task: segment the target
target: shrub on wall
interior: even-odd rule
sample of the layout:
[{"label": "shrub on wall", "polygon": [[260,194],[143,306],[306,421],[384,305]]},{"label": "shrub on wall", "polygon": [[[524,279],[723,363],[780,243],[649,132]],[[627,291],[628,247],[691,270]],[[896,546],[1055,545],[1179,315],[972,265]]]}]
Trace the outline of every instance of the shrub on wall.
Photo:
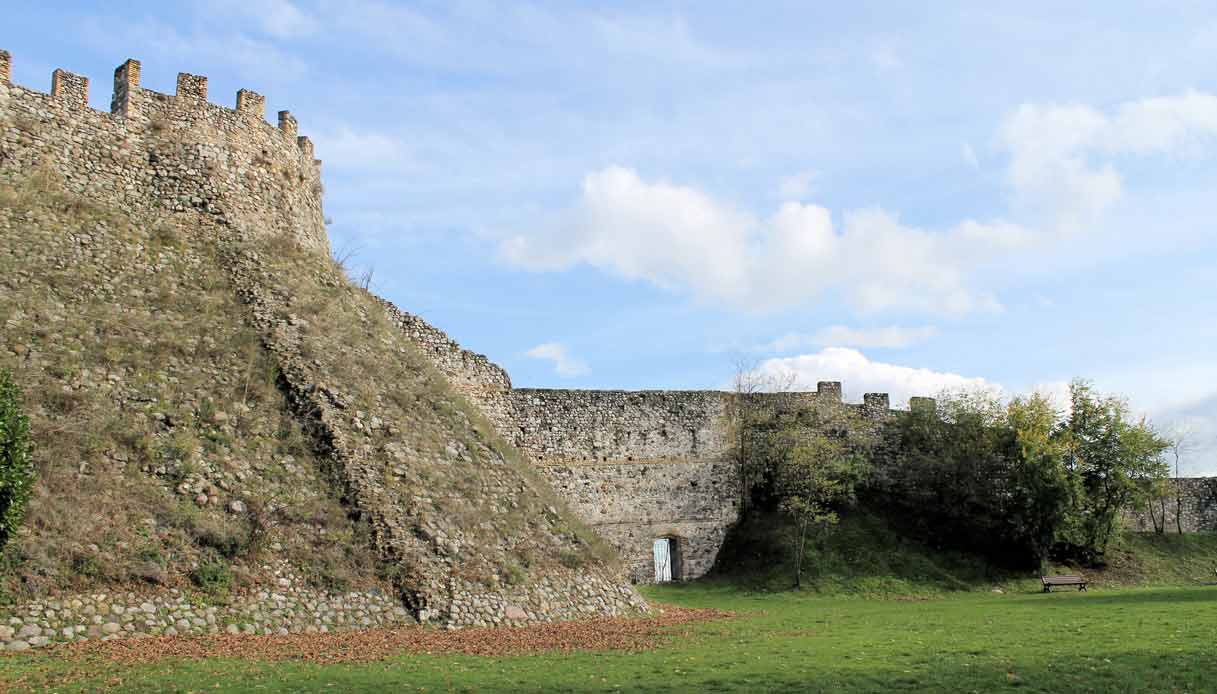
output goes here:
[{"label": "shrub on wall", "polygon": [[19,391],[7,371],[0,370],[0,550],[15,532],[24,517],[35,476],[29,432],[28,418],[22,412]]}]

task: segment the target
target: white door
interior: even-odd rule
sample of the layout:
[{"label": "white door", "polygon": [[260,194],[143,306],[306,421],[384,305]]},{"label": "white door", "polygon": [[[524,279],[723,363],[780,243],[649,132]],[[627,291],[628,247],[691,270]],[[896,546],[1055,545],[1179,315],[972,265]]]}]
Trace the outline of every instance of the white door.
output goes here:
[{"label": "white door", "polygon": [[672,578],[671,555],[671,540],[667,538],[661,538],[655,540],[653,544],[653,550],[656,582],[670,582]]}]

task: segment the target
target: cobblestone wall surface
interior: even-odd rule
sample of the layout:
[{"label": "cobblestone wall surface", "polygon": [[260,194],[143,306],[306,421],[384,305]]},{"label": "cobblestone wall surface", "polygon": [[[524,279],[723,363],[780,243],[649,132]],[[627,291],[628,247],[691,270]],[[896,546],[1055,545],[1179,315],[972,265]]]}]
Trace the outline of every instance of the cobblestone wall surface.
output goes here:
[{"label": "cobblestone wall surface", "polygon": [[329,593],[301,587],[297,577],[280,567],[276,583],[236,596],[225,604],[206,604],[176,589],[150,594],[101,592],[57,597],[0,611],[0,650],[19,651],[59,643],[139,637],[211,634],[265,634],[318,633],[415,624],[413,619],[394,596],[380,591]]},{"label": "cobblestone wall surface", "polygon": [[296,121],[287,111],[279,112],[277,128],[264,119],[264,98],[242,89],[232,110],[207,102],[207,77],[180,73],[174,96],[140,87],[140,62],[129,59],[115,70],[110,113],[88,107],[89,79],[63,70],[53,72],[51,94],[12,84],[7,69],[12,59],[6,52],[0,62],[0,177],[25,176],[41,167],[60,177],[69,191],[133,212],[173,215],[202,213],[222,224],[237,223],[263,234],[289,234],[312,246],[329,248],[321,205],[320,161],[314,159],[312,142],[298,135]]},{"label": "cobblestone wall surface", "polygon": [[[619,575],[610,558],[592,552],[563,505],[554,501],[529,469],[512,465],[496,438],[473,423],[443,378],[426,369],[414,369],[411,382],[386,379],[373,367],[365,375],[372,382],[356,396],[333,376],[351,354],[368,364],[390,364],[413,344],[449,376],[457,391],[511,387],[505,372],[482,357],[467,354],[441,333],[403,314],[388,314],[405,336],[370,339],[381,324],[367,319],[378,308],[332,269],[321,203],[320,163],[289,112],[279,112],[277,127],[264,121],[265,99],[242,89],[232,110],[209,103],[206,77],[180,73],[174,96],[142,88],[139,62],[127,61],[115,71],[110,113],[89,108],[87,78],[57,69],[50,95],[11,84],[11,56],[0,52],[0,184],[39,182],[141,220],[169,219],[174,227],[217,242],[214,248],[247,312],[209,318],[251,322],[282,377],[280,385],[308,428],[344,498],[369,520],[382,561],[398,564],[395,601],[414,618],[451,626],[510,624],[646,611],[646,603]],[[47,614],[46,604],[23,605],[14,614],[26,636],[40,640],[43,629],[97,631],[104,637],[167,628],[160,616],[90,625],[71,610],[107,607],[116,615],[135,615],[125,603],[114,613],[114,598],[74,598],[49,609],[64,623],[26,624]],[[249,597],[249,609],[268,611],[274,619],[248,622],[239,611],[226,616],[191,609],[184,621],[253,623],[260,629],[292,628],[270,595]],[[303,294],[346,303],[336,331],[319,335],[296,305]],[[267,269],[274,263],[256,249],[277,248],[287,257],[299,250],[291,240],[312,250],[310,271],[294,285]],[[183,611],[176,600],[163,595],[147,602],[176,629]],[[353,340],[334,349],[329,339],[349,329]],[[522,552],[536,548],[537,561],[521,568]],[[493,515],[447,512],[456,506],[478,508]],[[347,408],[366,397],[368,410]],[[580,561],[558,561],[565,550]]]},{"label": "cobblestone wall surface", "polygon": [[728,529],[739,517],[739,489],[736,468],[731,462],[690,462],[607,463],[572,465],[545,465],[540,468],[543,475],[581,518],[617,547],[623,557],[631,582],[642,583],[653,582],[655,574],[652,545],[656,538],[670,538],[676,541],[675,580],[688,580],[705,574],[713,565]]}]

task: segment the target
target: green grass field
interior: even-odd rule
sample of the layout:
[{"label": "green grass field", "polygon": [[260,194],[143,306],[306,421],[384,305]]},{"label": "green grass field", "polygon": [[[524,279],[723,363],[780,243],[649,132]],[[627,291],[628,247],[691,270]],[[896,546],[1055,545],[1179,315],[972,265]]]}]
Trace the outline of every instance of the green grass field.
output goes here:
[{"label": "green grass field", "polygon": [[737,618],[698,624],[663,646],[642,653],[600,652],[504,657],[405,655],[373,664],[324,666],[298,663],[231,660],[164,660],[151,665],[123,666],[94,659],[66,661],[51,654],[0,658],[0,688],[24,678],[20,686],[67,691],[304,691],[703,691],[830,691],[835,692],[942,691],[959,692],[1019,689],[1029,691],[1207,692],[1217,687],[1217,587],[1133,588],[1051,594],[967,592],[931,599],[871,598],[790,593],[753,593],[722,585],[693,585],[647,589],[648,597],[658,603],[734,610]]}]

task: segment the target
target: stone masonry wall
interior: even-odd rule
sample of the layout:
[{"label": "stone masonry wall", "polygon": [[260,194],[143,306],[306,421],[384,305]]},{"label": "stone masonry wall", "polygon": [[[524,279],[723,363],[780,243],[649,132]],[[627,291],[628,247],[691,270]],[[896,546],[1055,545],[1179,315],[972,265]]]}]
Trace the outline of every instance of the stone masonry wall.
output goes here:
[{"label": "stone masonry wall", "polygon": [[287,111],[279,112],[277,128],[265,122],[265,98],[246,89],[238,92],[235,110],[208,103],[207,77],[179,73],[175,95],[164,94],[140,87],[140,62],[129,59],[115,70],[110,114],[88,107],[89,79],[60,69],[54,72],[50,94],[11,84],[11,56],[0,50],[0,180],[26,175],[42,166],[63,179],[68,191],[129,210],[161,215],[206,214],[222,225],[236,223],[264,234],[288,234],[313,247],[329,248],[321,206],[320,162],[314,158],[311,140],[298,136],[296,120]]},{"label": "stone masonry wall", "polygon": [[728,448],[726,418],[729,394],[717,391],[619,391],[516,389],[503,396],[498,411],[498,426],[518,448],[527,452],[540,463],[559,462],[581,463],[602,462],[627,462],[666,459],[710,461],[721,458]]},{"label": "stone masonry wall", "polygon": [[[430,324],[383,301],[388,316],[484,414],[506,440],[531,458],[553,489],[569,503],[578,516],[619,550],[633,582],[651,582],[654,577],[652,542],[659,537],[675,538],[678,550],[678,580],[694,579],[706,573],[712,566],[729,528],[738,518],[739,483],[737,470],[729,459],[731,448],[730,406],[734,395],[724,391],[619,391],[512,388],[506,372],[483,356],[466,350]],[[782,397],[837,403],[854,409],[870,420],[890,416],[887,394],[865,394],[863,404],[842,403],[840,382],[821,382],[815,392],[752,395],[756,398]],[[911,407],[934,407],[933,399],[917,398]]]},{"label": "stone masonry wall", "polygon": [[717,462],[676,462],[568,465],[544,465],[540,469],[558,493],[565,498],[579,516],[622,552],[631,581],[638,583],[650,582],[655,578],[651,545],[656,538],[672,538],[676,540],[675,580],[686,580],[703,575],[713,566],[728,529],[738,518],[739,490],[735,464],[721,460]]},{"label": "stone masonry wall", "polygon": [[[1217,476],[1204,478],[1182,478],[1170,480],[1165,504],[1166,532],[1170,533],[1177,532],[1176,515],[1176,489],[1179,489],[1178,498],[1181,502],[1178,507],[1181,511],[1180,518],[1184,532],[1217,532]],[[1147,512],[1131,514],[1126,520],[1129,527],[1142,532],[1154,532],[1154,524]],[[1161,515],[1163,509],[1159,506],[1154,509],[1156,514]]]},{"label": "stone masonry wall", "polygon": [[506,371],[483,355],[466,350],[444,333],[418,317],[401,311],[389,301],[380,300],[391,322],[402,330],[409,338],[447,378],[452,385],[464,392],[471,394],[474,400],[478,400],[481,391],[511,391],[511,381]]},{"label": "stone masonry wall", "polygon": [[329,593],[301,587],[301,581],[284,566],[276,568],[277,583],[235,597],[224,605],[208,605],[194,601],[176,589],[150,595],[131,593],[95,593],[59,597],[22,605],[0,621],[0,650],[17,651],[58,643],[138,637],[213,634],[260,634],[317,633],[410,625],[416,623],[395,597],[382,591]]},{"label": "stone masonry wall", "polygon": [[[395,419],[378,417],[379,411],[346,413],[347,395],[330,378],[341,350],[321,351],[324,360],[303,358],[299,347],[324,344],[323,336],[304,336],[309,322],[291,312],[293,297],[253,249],[258,239],[288,237],[317,252],[316,280],[340,292],[347,285],[331,271],[321,204],[320,169],[309,140],[298,136],[295,118],[281,111],[276,129],[263,120],[264,98],[245,89],[238,93],[234,110],[207,103],[207,78],[181,73],[173,97],[140,87],[140,63],[129,60],[116,70],[110,114],[88,108],[88,79],[57,69],[50,95],[11,84],[10,55],[0,52],[0,183],[36,183],[40,170],[71,193],[152,223],[161,218],[204,239],[215,239],[222,262],[264,344],[282,374],[282,386],[328,461],[346,499],[370,520],[377,551],[402,567],[395,597],[413,618],[452,626],[509,624],[645,611],[645,603],[598,554],[577,566],[519,580],[489,573],[496,563],[536,545],[546,558],[561,556],[555,548],[587,546],[568,525],[567,510],[546,505],[548,497],[532,475],[511,466],[437,383],[428,384],[428,406]],[[389,358],[409,349],[405,340],[348,344],[352,353]],[[423,452],[411,436],[420,420],[451,440],[447,449]],[[442,501],[493,511],[500,504],[511,509],[491,516],[427,514],[426,509]],[[446,352],[425,346],[443,335],[416,325],[403,316],[396,324],[432,357]],[[385,397],[407,384],[384,382],[368,397],[396,408],[408,408],[411,399]],[[483,377],[498,387],[510,387],[505,373],[482,358]],[[492,534],[503,526],[499,543],[482,547],[462,541],[476,532]],[[384,432],[386,423],[401,433],[401,441],[371,446],[372,431]],[[362,309],[346,323],[366,332],[373,323]],[[25,605],[10,612],[40,619],[46,607]],[[489,466],[456,480],[475,459],[489,461]],[[251,609],[277,610],[270,601],[254,596]],[[431,486],[402,482],[404,474],[416,481],[430,472]],[[487,569],[471,576],[455,572],[457,565]],[[114,632],[98,624],[103,635],[126,635],[126,620]],[[48,622],[37,629],[61,629],[81,625]],[[152,601],[155,614],[180,612]],[[526,512],[531,516],[511,529],[504,525]],[[274,611],[273,628],[288,628]],[[454,380],[460,390],[478,379]],[[477,360],[465,360],[458,365],[467,372]],[[433,377],[416,372],[420,384]],[[451,374],[457,365],[440,363]]]}]

